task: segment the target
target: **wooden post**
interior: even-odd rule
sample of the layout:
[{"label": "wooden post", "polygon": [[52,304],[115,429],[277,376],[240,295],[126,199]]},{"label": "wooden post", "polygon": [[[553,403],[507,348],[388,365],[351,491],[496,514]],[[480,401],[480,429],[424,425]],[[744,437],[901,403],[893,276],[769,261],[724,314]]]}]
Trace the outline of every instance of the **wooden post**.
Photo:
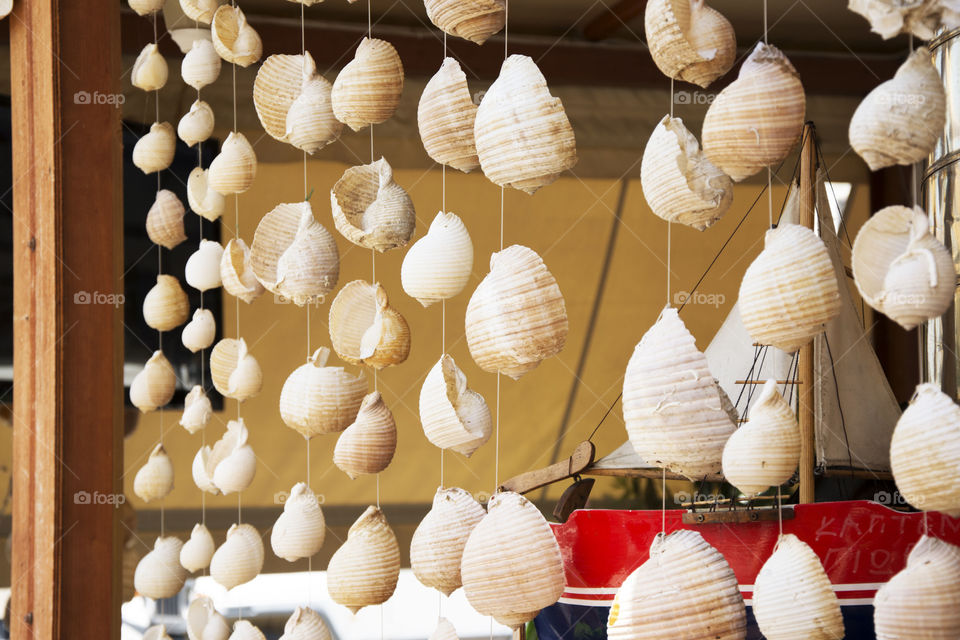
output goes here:
[{"label": "wooden post", "polygon": [[122,72],[120,62],[119,4],[107,1],[33,0],[17,2],[7,21],[10,27],[13,167],[14,327],[12,637],[17,640],[69,637],[110,639],[119,637],[118,533],[116,526],[122,439],[122,306],[114,306],[123,290],[120,281],[122,257],[120,109],[116,97]]},{"label": "wooden post", "polygon": [[[811,342],[800,348],[798,359],[798,418],[801,441],[801,452],[799,466],[799,499],[801,503],[811,503],[815,501],[815,481],[814,477],[815,457],[815,399],[813,343]],[[799,224],[813,230],[816,199],[816,164],[815,128],[812,122],[807,122],[803,129],[800,157],[799,192]]]}]

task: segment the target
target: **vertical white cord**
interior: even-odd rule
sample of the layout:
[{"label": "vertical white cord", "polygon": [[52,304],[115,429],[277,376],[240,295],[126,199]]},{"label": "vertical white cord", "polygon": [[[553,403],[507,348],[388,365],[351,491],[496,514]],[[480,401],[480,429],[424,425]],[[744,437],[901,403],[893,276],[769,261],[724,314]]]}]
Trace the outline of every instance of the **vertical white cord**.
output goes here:
[{"label": "vertical white cord", "polygon": [[661,537],[666,537],[666,526],[665,522],[666,516],[666,496],[667,492],[666,477],[666,468],[662,466],[662,488],[661,521]]},{"label": "vertical white cord", "polygon": [[672,222],[668,221],[667,238],[667,251],[666,296],[666,302],[667,306],[670,306],[671,275],[671,262],[672,254],[671,256],[672,238]]}]

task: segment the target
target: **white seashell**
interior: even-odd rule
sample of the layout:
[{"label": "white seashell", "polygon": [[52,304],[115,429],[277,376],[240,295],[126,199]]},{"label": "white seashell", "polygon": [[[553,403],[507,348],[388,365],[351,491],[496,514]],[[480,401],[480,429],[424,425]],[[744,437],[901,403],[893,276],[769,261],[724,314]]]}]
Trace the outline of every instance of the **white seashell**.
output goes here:
[{"label": "white seashell", "polygon": [[236,492],[241,492],[249,487],[255,475],[256,469],[256,457],[252,448],[248,443],[248,432],[242,417],[228,422],[225,433],[214,445],[212,449],[206,457],[205,466],[206,477],[210,478],[217,489],[225,495]]},{"label": "white seashell", "polygon": [[364,377],[347,374],[343,367],[325,366],[331,352],[327,347],[319,347],[305,364],[293,371],[283,384],[279,402],[280,415],[285,424],[308,439],[316,435],[341,432],[355,421],[362,401],[367,391],[367,384]]},{"label": "white seashell", "polygon": [[209,459],[211,452],[211,447],[208,445],[203,445],[198,451],[192,463],[192,475],[195,485],[201,490],[215,495],[219,495],[220,491],[213,482],[212,478],[207,469]]},{"label": "white seashell", "polygon": [[247,620],[239,620],[234,623],[233,631],[227,640],[266,640],[264,634],[255,626]]},{"label": "white seashell", "polygon": [[284,627],[284,633],[279,640],[332,640],[331,634],[322,617],[310,608],[298,606],[287,621]]},{"label": "white seashell", "polygon": [[162,444],[158,443],[151,453],[145,465],[139,469],[134,479],[134,494],[146,502],[163,499],[174,488],[174,472],[173,465]]},{"label": "white seashell", "polygon": [[198,90],[216,81],[221,69],[221,59],[210,40],[201,38],[194,40],[190,50],[186,53],[181,64],[181,76],[185,83]]},{"label": "white seashell", "polygon": [[415,231],[416,216],[412,200],[405,190],[393,180],[393,169],[383,157],[379,161],[349,168],[331,189],[331,205],[335,227],[345,238],[357,245],[381,252],[407,244]]},{"label": "white seashell", "polygon": [[132,10],[141,16],[149,15],[160,11],[164,3],[164,0],[128,0],[128,4]]},{"label": "white seashell", "polygon": [[208,139],[214,130],[214,115],[212,109],[208,103],[198,99],[192,104],[190,109],[178,122],[177,132],[180,139],[190,146]]},{"label": "white seashell", "polygon": [[410,352],[410,331],[407,322],[399,312],[389,306],[386,293],[379,283],[373,285],[363,280],[356,280],[344,285],[331,304],[329,314],[329,328],[332,346],[339,357],[350,364],[364,364],[379,369],[404,362]]},{"label": "white seashell", "polygon": [[212,416],[212,406],[202,387],[195,385],[185,398],[184,410],[180,420],[180,425],[184,427],[188,432],[192,434],[206,427]]},{"label": "white seashell", "polygon": [[181,335],[181,340],[184,346],[194,353],[201,350],[208,348],[212,345],[215,338],[216,330],[216,324],[212,313],[209,309],[198,308],[194,313],[191,321],[185,325]]},{"label": "white seashell", "polygon": [[297,483],[291,490],[284,503],[283,512],[273,526],[271,536],[271,547],[277,556],[292,563],[299,559],[312,557],[322,548],[325,536],[325,522],[321,507],[316,495],[305,483]]},{"label": "white seashell", "polygon": [[251,145],[243,134],[235,131],[229,133],[218,154],[211,163],[207,177],[209,186],[223,195],[238,194],[247,191],[253,182],[256,173],[257,163],[256,155]]},{"label": "white seashell", "polygon": [[654,62],[665,75],[674,79],[693,83],[705,88],[731,68],[736,57],[736,38],[733,27],[723,15],[705,4],[702,0],[652,0],[645,5],[645,32],[647,44]]},{"label": "white seashell", "polygon": [[150,131],[138,140],[134,147],[132,154],[132,162],[146,174],[157,172],[167,169],[173,161],[176,145],[176,138],[172,126],[166,122],[156,122],[151,125]]},{"label": "white seashell", "polygon": [[427,82],[418,104],[417,121],[421,140],[428,155],[437,162],[468,173],[480,166],[474,141],[474,127],[477,110],[468,87],[466,76],[455,59],[446,56],[439,71]]},{"label": "white seashell", "polygon": [[210,565],[210,576],[218,583],[228,589],[250,581],[256,577],[262,569],[264,558],[264,547],[259,533],[254,527],[248,524],[233,524],[228,531],[225,542],[217,549],[212,558]]},{"label": "white seashell", "polygon": [[465,490],[458,488],[438,488],[434,498],[432,508],[416,528],[411,541],[410,554],[411,567],[418,580],[426,586],[434,588],[448,596],[462,585],[461,574],[461,562],[464,548],[473,529],[485,515],[483,507]]},{"label": "white seashell", "polygon": [[424,4],[429,18],[433,24],[446,33],[469,40],[481,45],[492,35],[503,29],[506,21],[506,4],[504,0],[425,0]]},{"label": "white seashell", "polygon": [[181,201],[172,191],[162,189],[157,192],[156,197],[147,214],[145,226],[149,239],[155,244],[171,249],[187,239],[183,221],[185,209]]},{"label": "white seashell", "polygon": [[242,300],[248,304],[264,293],[265,289],[257,279],[252,269],[250,250],[241,238],[237,237],[228,241],[221,258],[220,269],[221,280],[223,288],[226,292]]},{"label": "white seashell", "polygon": [[210,368],[211,378],[217,391],[226,397],[232,398],[242,402],[257,395],[262,387],[262,372],[256,359],[248,353],[246,342],[242,339],[225,338],[218,342],[211,353],[210,362]]},{"label": "white seashell", "polygon": [[274,54],[267,57],[258,71],[254,82],[253,93],[254,106],[261,123],[268,135],[280,141],[286,141],[286,130],[287,114],[294,100],[300,95],[305,81],[316,74],[316,64],[308,51],[301,55]]},{"label": "white seashell", "polygon": [[430,442],[441,449],[450,449],[468,457],[488,440],[492,432],[492,420],[489,408],[480,394],[468,388],[466,378],[450,355],[444,354],[427,375],[421,389],[419,401],[419,413],[424,432]]},{"label": "white seashell", "polygon": [[452,298],[461,292],[468,282],[472,273],[474,252],[470,236],[461,219],[455,214],[440,211],[433,220],[426,235],[413,244],[405,256],[401,266],[401,283],[405,292],[426,307],[438,301]]},{"label": "white seashell", "polygon": [[549,525],[536,507],[521,495],[511,492],[493,494],[488,503],[488,512],[473,529],[464,548],[461,569],[464,592],[471,606],[481,614],[493,616],[501,624],[516,628],[533,619],[540,610],[555,603],[562,594],[565,586],[564,564],[557,541]]},{"label": "white seashell", "polygon": [[215,50],[223,60],[241,67],[246,67],[259,60],[262,54],[262,42],[258,33],[248,24],[245,16],[239,7],[228,5],[222,5],[215,12],[211,22],[211,37]]},{"label": "white seashell", "polygon": [[379,473],[388,467],[396,450],[397,434],[394,418],[378,391],[374,391],[364,397],[354,422],[344,430],[338,438],[332,461],[353,480],[359,475]]},{"label": "white seashell", "polygon": [[400,554],[396,536],[379,508],[370,506],[349,529],[346,542],[334,553],[328,565],[327,574],[328,593],[333,600],[355,613],[365,606],[381,604],[389,599],[396,587],[400,569]]},{"label": "white seashell", "polygon": [[209,597],[200,595],[190,603],[186,615],[186,624],[189,640],[227,640],[231,630],[226,620],[215,608],[213,602]]},{"label": "white seashell", "polygon": [[869,21],[872,32],[879,34],[886,40],[903,33],[908,33],[923,40],[933,39],[940,31],[949,32],[960,25],[960,17],[955,4],[947,0],[916,0],[905,2],[886,0],[849,0],[848,9],[863,16]]},{"label": "white seashell", "polygon": [[312,154],[330,144],[339,138],[344,126],[334,115],[332,105],[332,84],[320,75],[316,75],[306,80],[300,93],[291,105],[286,117],[285,132],[285,139],[295,147]]},{"label": "white seashell", "polygon": [[171,275],[159,274],[156,283],[145,296],[143,304],[143,316],[147,325],[159,331],[169,331],[186,322],[189,314],[189,301],[177,278]]},{"label": "white seashell", "polygon": [[147,91],[156,91],[162,88],[166,84],[168,76],[168,67],[164,58],[159,52],[157,44],[151,43],[146,45],[138,56],[131,71],[131,81],[134,87]]},{"label": "white seashell", "polygon": [[156,625],[148,628],[144,633],[141,640],[172,640],[166,631],[166,627],[163,625]]},{"label": "white seashell", "polygon": [[210,532],[204,524],[196,524],[193,528],[190,537],[180,550],[180,563],[188,572],[195,572],[208,567],[215,550],[214,540]]},{"label": "white seashell", "polygon": [[219,6],[219,0],[179,0],[180,6],[184,13],[190,20],[204,24],[210,24],[216,11]]},{"label": "white seashell", "polygon": [[131,384],[129,395],[131,403],[143,413],[150,412],[169,403],[174,394],[177,382],[176,375],[171,364],[165,357],[163,353],[157,350],[146,363],[144,367],[135,377]]},{"label": "white seashell", "polygon": [[223,213],[225,206],[225,197],[209,185],[209,171],[197,166],[191,172],[188,177],[187,188],[188,202],[193,212],[210,221],[218,219]]},{"label": "white seashell", "polygon": [[437,625],[427,640],[459,640],[454,626],[445,618],[441,617],[438,621]]},{"label": "white seashell", "polygon": [[332,87],[331,98],[333,111],[337,119],[346,124],[354,131],[358,131],[371,124],[382,123],[391,117],[398,106],[403,87],[404,77],[402,62],[394,47],[387,41],[364,37],[357,49],[354,58],[339,73]]},{"label": "white seashell", "polygon": [[201,239],[198,249],[187,260],[184,273],[187,284],[200,291],[206,291],[221,286],[220,265],[223,249],[219,242]]},{"label": "white seashell", "polygon": [[182,543],[178,538],[171,536],[157,537],[153,549],[143,557],[137,565],[134,577],[135,590],[141,595],[153,599],[160,599],[172,597],[179,592],[183,585],[187,576],[187,571],[180,565],[179,558]]}]

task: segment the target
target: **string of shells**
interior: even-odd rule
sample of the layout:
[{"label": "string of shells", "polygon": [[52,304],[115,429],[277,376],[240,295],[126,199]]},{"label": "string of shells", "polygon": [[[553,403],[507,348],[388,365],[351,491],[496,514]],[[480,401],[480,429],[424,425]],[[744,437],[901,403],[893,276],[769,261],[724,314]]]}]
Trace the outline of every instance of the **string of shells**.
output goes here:
[{"label": "string of shells", "polygon": [[504,0],[425,0],[424,4],[429,20],[441,30],[451,35],[469,40],[481,45],[492,35],[503,29],[506,21],[506,4]]},{"label": "string of shells", "polygon": [[143,369],[136,375],[131,383],[129,395],[131,403],[143,413],[148,413],[166,405],[172,400],[177,384],[176,374],[171,364],[161,351],[157,349],[145,364]]},{"label": "string of shells", "polygon": [[241,401],[257,396],[262,386],[262,372],[258,362],[249,352],[244,339],[225,338],[217,343],[211,352],[210,359],[210,374],[215,388],[221,395]]},{"label": "string of shells", "polygon": [[389,306],[386,292],[380,284],[371,284],[363,280],[354,280],[343,287],[331,304],[329,312],[329,328],[332,347],[341,359],[352,364],[364,364],[377,369],[402,363],[410,353],[410,330],[406,321],[398,311]]},{"label": "string of shells", "polygon": [[220,271],[222,285],[225,291],[249,304],[265,292],[265,289],[255,275],[252,265],[251,250],[241,238],[237,237],[228,241],[221,258]]},{"label": "string of shells", "polygon": [[362,402],[367,393],[367,382],[362,376],[354,376],[346,372],[343,367],[326,366],[331,350],[325,347],[319,347],[305,364],[295,369],[285,381],[280,394],[279,407],[281,417],[285,424],[308,439],[317,435],[341,432],[356,420]]},{"label": "string of shells", "polygon": [[333,455],[333,463],[352,479],[360,475],[375,474],[387,468],[394,457],[397,440],[397,432],[394,418],[379,392],[374,391],[364,396],[354,422],[345,429],[338,438]]},{"label": "string of shells", "polygon": [[434,497],[432,508],[417,527],[412,537],[410,551],[411,568],[419,581],[426,586],[436,589],[448,596],[462,585],[461,564],[464,548],[473,529],[485,515],[483,507],[466,491],[460,488],[447,488],[439,487]]},{"label": "string of shells", "polygon": [[322,548],[325,536],[325,520],[318,499],[312,490],[304,483],[297,483],[291,490],[284,503],[283,511],[273,526],[270,540],[273,553],[289,562],[293,562],[299,559],[312,557]]},{"label": "string of shells", "polygon": [[466,377],[456,364],[452,356],[444,354],[426,376],[419,397],[419,413],[424,433],[430,442],[441,449],[450,449],[469,457],[490,438],[492,431],[492,417],[484,398],[478,393],[468,388]]},{"label": "string of shells", "polygon": [[189,540],[182,545],[179,557],[180,563],[187,571],[192,573],[208,567],[215,551],[215,544],[211,532],[204,524],[200,523],[193,526]]},{"label": "string of shells", "polygon": [[151,125],[149,132],[136,141],[132,154],[132,163],[147,175],[169,168],[173,160],[176,146],[176,137],[172,126],[166,122],[156,122]]},{"label": "string of shells", "polygon": [[217,53],[226,62],[235,64],[241,67],[246,67],[258,61],[262,54],[262,41],[255,29],[249,25],[243,12],[239,7],[228,5],[222,5],[215,12],[211,21],[211,39]]},{"label": "string of shells", "polygon": [[153,243],[168,249],[172,249],[187,239],[184,227],[185,208],[180,200],[171,190],[161,189],[157,193],[154,201],[147,213],[145,225],[148,236]]},{"label": "string of shells", "polygon": [[233,524],[228,530],[225,541],[215,552],[210,563],[210,576],[219,584],[228,589],[250,581],[258,575],[262,569],[264,558],[264,548],[260,535],[254,527],[248,524]]},{"label": "string of shells", "polygon": [[428,156],[437,162],[467,173],[478,168],[480,164],[474,140],[474,128],[477,111],[468,87],[466,75],[454,58],[446,57],[437,73],[428,81],[418,103],[417,120],[420,137]]},{"label": "string of shells", "polygon": [[202,490],[215,494],[226,494],[241,492],[249,487],[256,473],[256,457],[248,441],[249,434],[243,418],[229,421],[223,435],[212,447],[205,445],[199,449],[193,461],[192,472],[195,484]]},{"label": "string of shells", "polygon": [[705,4],[703,0],[652,0],[646,4],[644,19],[646,42],[654,62],[665,75],[674,79],[689,82],[705,88],[731,68],[736,57],[736,36],[732,25],[723,15]]},{"label": "string of shells", "polygon": [[348,530],[347,539],[331,558],[327,571],[327,586],[330,597],[336,602],[347,607],[354,613],[366,606],[381,604],[390,598],[396,588],[400,569],[400,552],[396,537],[380,508],[370,506]]},{"label": "string of shells", "polygon": [[332,107],[335,117],[354,131],[358,131],[369,125],[382,123],[391,117],[399,104],[404,82],[404,74],[402,62],[394,47],[387,41],[364,37],[360,43],[352,60],[340,71],[333,85],[331,95]]},{"label": "string of shells", "polygon": [[173,536],[161,536],[156,539],[152,550],[145,555],[137,565],[134,576],[134,583],[136,591],[143,596],[155,599],[161,599],[174,596],[180,591],[188,575],[186,570],[180,565],[179,556],[183,542]]},{"label": "string of shells", "polygon": [[382,156],[377,162],[348,168],[331,189],[331,206],[335,226],[344,237],[354,244],[382,252],[407,244],[415,231],[416,215],[412,200],[405,190],[394,181],[392,168]]},{"label": "string of shells", "polygon": [[174,470],[172,462],[162,444],[158,443],[150,454],[146,463],[140,468],[135,476],[133,489],[135,494],[145,502],[149,502],[162,499],[172,491],[174,484]]},{"label": "string of shells", "polygon": [[460,293],[468,283],[472,273],[474,252],[471,238],[463,222],[456,214],[442,211],[435,216],[426,234],[411,246],[404,258],[401,267],[401,284],[407,295],[416,298],[425,308],[438,301],[449,299]]}]

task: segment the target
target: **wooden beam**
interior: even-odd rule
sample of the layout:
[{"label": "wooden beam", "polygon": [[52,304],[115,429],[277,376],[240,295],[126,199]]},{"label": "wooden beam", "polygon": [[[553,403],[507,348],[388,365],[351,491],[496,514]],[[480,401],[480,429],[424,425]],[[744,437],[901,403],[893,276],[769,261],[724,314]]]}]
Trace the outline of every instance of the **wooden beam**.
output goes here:
[{"label": "wooden beam", "polygon": [[117,509],[105,499],[120,492],[122,386],[119,366],[122,360],[121,307],[93,303],[92,294],[121,294],[120,273],[122,257],[120,109],[96,96],[117,95],[121,76],[119,14],[113,2],[76,2],[69,0],[34,0],[16,3],[10,18],[14,226],[14,329],[12,635],[16,640],[70,637],[119,638],[119,565],[115,562]]},{"label": "wooden beam", "polygon": [[[814,374],[813,346],[812,341],[800,349],[798,361],[798,418],[801,441],[801,452],[799,464],[799,500],[802,504],[815,502],[815,420]],[[799,211],[799,224],[813,230],[816,199],[816,163],[815,128],[812,122],[807,122],[803,128],[801,149],[798,199]]]}]

